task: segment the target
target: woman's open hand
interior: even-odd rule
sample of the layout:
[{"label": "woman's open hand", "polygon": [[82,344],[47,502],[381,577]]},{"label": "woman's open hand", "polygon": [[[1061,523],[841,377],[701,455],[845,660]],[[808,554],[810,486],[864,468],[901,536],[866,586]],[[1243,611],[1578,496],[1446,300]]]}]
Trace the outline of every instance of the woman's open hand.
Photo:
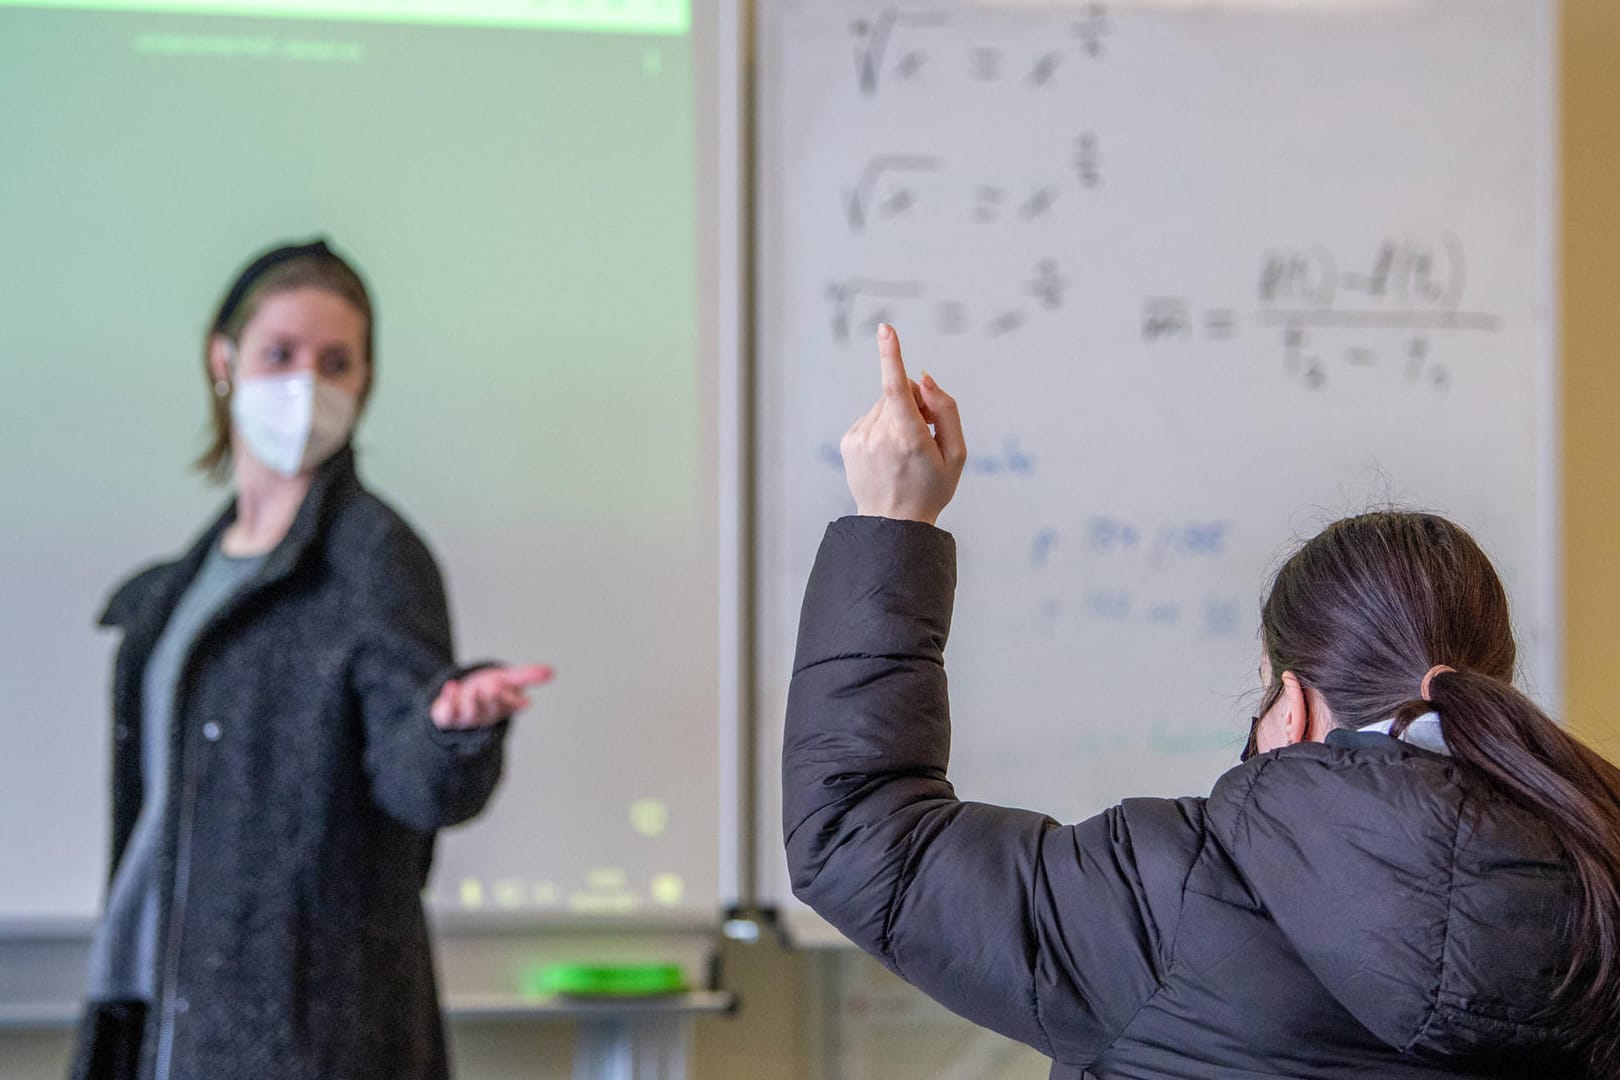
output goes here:
[{"label": "woman's open hand", "polygon": [[528,665],[516,667],[498,667],[482,668],[458,680],[447,681],[429,709],[433,724],[443,730],[464,730],[490,726],[509,717],[531,703],[524,689],[551,681],[554,672],[548,665]]},{"label": "woman's open hand", "polygon": [[846,432],[840,445],[847,481],[859,514],[933,523],[955,493],[967,456],[957,404],[925,373],[920,383],[907,378],[897,333],[885,323],[878,333],[883,392],[877,403]]}]

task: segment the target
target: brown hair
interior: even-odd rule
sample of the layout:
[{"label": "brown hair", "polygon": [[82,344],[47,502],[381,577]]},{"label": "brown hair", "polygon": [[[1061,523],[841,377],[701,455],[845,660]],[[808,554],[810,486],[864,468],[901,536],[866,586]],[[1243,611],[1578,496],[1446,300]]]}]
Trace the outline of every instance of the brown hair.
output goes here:
[{"label": "brown hair", "polygon": [[[1572,736],[1512,685],[1516,651],[1506,594],[1485,553],[1463,528],[1432,514],[1385,511],[1340,520],[1304,545],[1279,571],[1262,610],[1262,635],[1273,675],[1265,704],[1276,701],[1282,673],[1289,671],[1323,695],[1338,725],[1355,729],[1394,716],[1398,735],[1418,716],[1434,710],[1453,760],[1468,774],[1544,821],[1565,849],[1579,884],[1572,912],[1572,959],[1549,1009],[1586,1050],[1598,1075],[1616,1075],[1620,1068],[1620,770]],[[1434,676],[1427,701],[1417,696],[1425,672],[1439,663],[1457,669]]]},{"label": "brown hair", "polygon": [[209,445],[193,464],[213,481],[222,482],[227,478],[231,460],[231,421],[229,396],[216,393],[210,355],[214,338],[221,335],[235,342],[267,298],[274,294],[307,287],[318,288],[348,302],[363,317],[366,327],[364,349],[370,373],[359,404],[363,407],[375,383],[374,314],[369,292],[359,274],[343,259],[322,247],[320,251],[294,255],[265,269],[243,289],[243,279],[253,272],[251,265],[224,296],[213,320],[204,344],[203,365],[210,405],[211,433]]}]

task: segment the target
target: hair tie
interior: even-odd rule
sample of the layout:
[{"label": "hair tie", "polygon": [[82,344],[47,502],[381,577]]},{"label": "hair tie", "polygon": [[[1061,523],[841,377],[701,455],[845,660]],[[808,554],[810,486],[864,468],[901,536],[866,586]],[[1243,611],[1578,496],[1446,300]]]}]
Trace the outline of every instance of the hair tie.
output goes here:
[{"label": "hair tie", "polygon": [[1443,664],[1437,664],[1430,668],[1421,680],[1420,689],[1420,697],[1425,701],[1431,701],[1430,692],[1432,680],[1439,674],[1445,672],[1456,673],[1456,668]]}]

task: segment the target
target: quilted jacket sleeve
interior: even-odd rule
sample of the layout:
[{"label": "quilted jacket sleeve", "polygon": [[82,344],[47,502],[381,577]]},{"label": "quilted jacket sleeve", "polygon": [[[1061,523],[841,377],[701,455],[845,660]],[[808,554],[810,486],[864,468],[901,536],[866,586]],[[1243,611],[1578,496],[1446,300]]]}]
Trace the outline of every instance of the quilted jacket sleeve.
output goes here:
[{"label": "quilted jacket sleeve", "polygon": [[424,832],[469,820],[484,807],[501,777],[507,721],[468,731],[440,731],[429,717],[430,706],[445,682],[484,665],[461,667],[454,662],[447,603],[439,572],[425,545],[407,529],[395,525],[377,545],[377,580],[361,605],[362,637],[353,672],[366,732],[365,766],[377,805],[403,825]]},{"label": "quilted jacket sleeve", "polygon": [[784,830],[794,892],[863,949],[952,1010],[1065,1062],[1086,1064],[1105,1049],[1158,987],[1180,910],[1181,889],[1202,835],[1200,801],[1136,800],[1068,828],[1038,813],[960,801],[946,778],[950,725],[944,657],[955,587],[955,547],[949,534],[923,524],[859,516],[832,523],[823,542],[804,601],[784,739]]}]

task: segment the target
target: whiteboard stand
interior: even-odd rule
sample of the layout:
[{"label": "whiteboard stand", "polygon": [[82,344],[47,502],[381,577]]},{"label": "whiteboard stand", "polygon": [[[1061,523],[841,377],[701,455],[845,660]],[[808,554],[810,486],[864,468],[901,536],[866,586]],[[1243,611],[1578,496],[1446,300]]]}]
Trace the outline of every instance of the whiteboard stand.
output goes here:
[{"label": "whiteboard stand", "polygon": [[630,1019],[623,1018],[588,1022],[580,1025],[572,1075],[575,1080],[685,1080],[691,1039],[691,1016],[664,1016]]}]

